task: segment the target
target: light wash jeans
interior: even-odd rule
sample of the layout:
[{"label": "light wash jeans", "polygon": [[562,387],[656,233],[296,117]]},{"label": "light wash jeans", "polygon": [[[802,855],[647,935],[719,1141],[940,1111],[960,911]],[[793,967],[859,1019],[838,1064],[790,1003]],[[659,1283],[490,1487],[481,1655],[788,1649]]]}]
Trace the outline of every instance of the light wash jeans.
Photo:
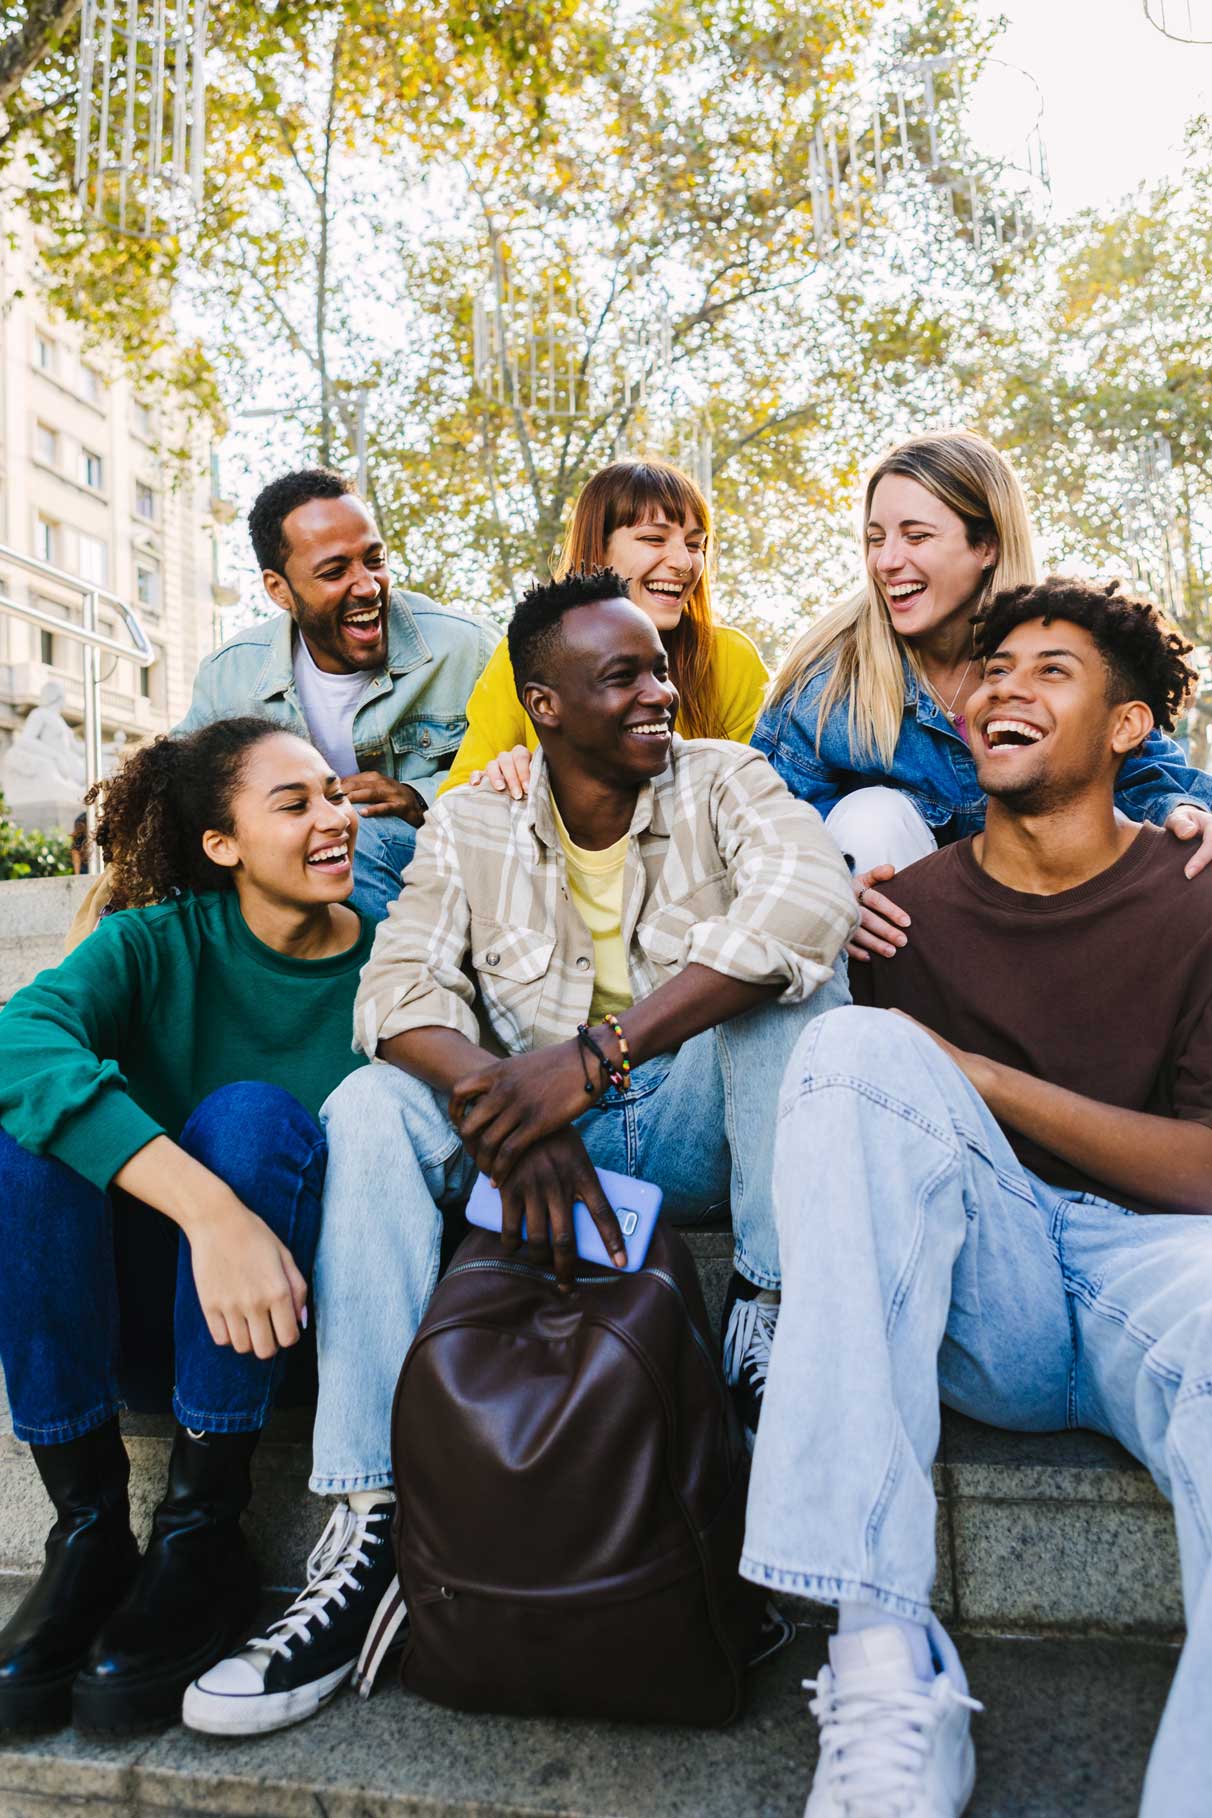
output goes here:
[{"label": "light wash jeans", "polygon": [[[315,1268],[319,1387],[311,1489],[326,1495],[390,1485],[390,1414],[399,1369],[438,1279],[444,1213],[461,1210],[476,1175],[446,1114],[446,1097],[389,1064],[378,1062],[350,1074],[321,1109],[329,1150],[321,1233]],[[576,1123],[595,1166],[653,1181],[664,1189],[663,1213],[676,1223],[697,1223],[731,1202],[737,1270],[759,1286],[777,1287],[780,1264],[770,1195],[779,1086],[798,1039],[812,1017],[849,999],[843,963],[804,1005],[772,1004],[723,1024],[636,1069],[627,1093],[611,1091]]]},{"label": "light wash jeans", "polygon": [[1084,1426],[1115,1437],[1144,1463],[1175,1507],[1188,1635],[1150,1763],[1142,1809],[1147,1818],[1195,1818],[1208,1812],[1212,1758],[1212,1573],[1212,1218],[1137,1214],[1090,1195],[1063,1195],[1021,1167],[989,1111],[958,1069],[925,1034],[885,1012],[849,1007],[820,1019],[804,1034],[787,1073],[779,1109],[774,1188],[784,1288],[753,1465],[742,1573],[754,1581],[827,1602],[859,1598],[925,1620],[934,1580],[935,1503],[929,1474],[939,1441],[939,1400],[986,1423],[1029,1432]]},{"label": "light wash jeans", "polygon": [[898,789],[881,785],[857,789],[843,796],[825,818],[825,826],[843,852],[855,876],[888,862],[899,872],[938,849],[936,837],[909,795]]},{"label": "light wash jeans", "polygon": [[414,855],[417,829],[400,816],[360,816],[354,858],[354,888],[349,901],[365,918],[376,923],[385,919],[390,905],[399,896],[402,886],[402,873]]}]

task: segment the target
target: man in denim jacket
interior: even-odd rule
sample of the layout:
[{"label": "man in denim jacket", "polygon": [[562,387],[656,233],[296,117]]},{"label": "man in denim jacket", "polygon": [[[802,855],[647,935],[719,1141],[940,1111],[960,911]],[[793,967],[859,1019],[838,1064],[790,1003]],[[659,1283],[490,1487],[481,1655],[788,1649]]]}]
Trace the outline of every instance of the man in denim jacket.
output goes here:
[{"label": "man in denim jacket", "polygon": [[200,666],[189,711],[178,730],[187,731],[221,717],[261,714],[310,739],[332,763],[362,817],[356,854],[354,904],[369,918],[382,919],[412,855],[417,831],[466,731],[466,700],[497,639],[486,623],[417,594],[391,588],[386,550],[370,512],[347,479],[321,468],[282,475],[262,490],[250,513],[249,528],[268,594],[282,615],[244,626]]}]

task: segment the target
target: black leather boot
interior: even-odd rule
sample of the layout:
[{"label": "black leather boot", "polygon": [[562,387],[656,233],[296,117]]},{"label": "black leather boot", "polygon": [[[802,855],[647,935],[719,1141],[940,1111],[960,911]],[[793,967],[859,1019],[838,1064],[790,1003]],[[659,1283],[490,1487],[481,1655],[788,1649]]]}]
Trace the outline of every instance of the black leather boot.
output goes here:
[{"label": "black leather boot", "polygon": [[184,1691],[191,1681],[232,1650],[255,1621],[260,1591],[258,1568],[238,1522],[251,1497],[250,1464],[260,1433],[191,1433],[178,1426],[171,1455],[167,1491],[154,1516],[149,1544],[129,1591],[105,1623],[73,1688],[72,1713],[76,1726],[93,1732],[126,1733],[178,1720]]},{"label": "black leather boot", "polygon": [[72,1683],[104,1621],[127,1590],[138,1563],[138,1551],[130,1529],[127,1487],[130,1467],[116,1418],[78,1438],[61,1444],[31,1447],[34,1461],[58,1517],[47,1538],[44,1567],[38,1579],[0,1635],[0,1731],[58,1727],[70,1721]]}]

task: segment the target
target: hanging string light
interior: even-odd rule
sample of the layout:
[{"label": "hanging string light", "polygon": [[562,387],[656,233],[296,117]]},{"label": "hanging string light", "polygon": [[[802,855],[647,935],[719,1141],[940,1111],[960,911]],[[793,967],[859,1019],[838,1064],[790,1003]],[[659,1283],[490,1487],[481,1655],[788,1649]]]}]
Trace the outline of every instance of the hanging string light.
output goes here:
[{"label": "hanging string light", "polygon": [[[978,253],[993,252],[1033,233],[1051,189],[1040,124],[1042,101],[1032,78],[1018,70],[1040,104],[1013,160],[977,153],[962,123],[969,71],[959,56],[943,55],[895,64],[880,72],[845,116],[828,118],[816,129],[810,153],[810,192],[816,250],[827,259],[859,245],[876,222],[878,198],[899,198],[911,207],[938,196],[944,197],[954,223]],[[992,60],[985,67],[1012,68]]]},{"label": "hanging string light", "polygon": [[83,0],[75,165],[75,189],[84,212],[109,229],[146,240],[178,232],[201,205],[205,126],[205,51],[207,0]]},{"label": "hanging string light", "polygon": [[1192,44],[1212,44],[1212,0],[1143,0],[1145,15],[1155,28],[1174,41]]}]

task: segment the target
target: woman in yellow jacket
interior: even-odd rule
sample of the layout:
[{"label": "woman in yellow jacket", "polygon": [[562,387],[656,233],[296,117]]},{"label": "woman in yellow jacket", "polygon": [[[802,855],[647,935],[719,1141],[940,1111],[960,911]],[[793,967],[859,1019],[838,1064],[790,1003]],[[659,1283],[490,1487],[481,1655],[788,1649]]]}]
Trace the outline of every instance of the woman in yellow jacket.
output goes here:
[{"label": "woman in yellow jacket", "polygon": [[[670,678],[681,698],[675,729],[684,736],[749,742],[769,679],[755,645],[742,631],[716,623],[711,611],[708,550],[711,527],[710,509],[699,487],[677,467],[659,460],[622,460],[605,467],[589,480],[576,502],[555,573],[558,579],[574,569],[610,566],[628,582],[629,598],[651,616],[668,651]],[[517,797],[525,792],[536,736],[518,698],[506,641],[502,638],[467,702],[468,729],[442,790],[485,780]]]}]

